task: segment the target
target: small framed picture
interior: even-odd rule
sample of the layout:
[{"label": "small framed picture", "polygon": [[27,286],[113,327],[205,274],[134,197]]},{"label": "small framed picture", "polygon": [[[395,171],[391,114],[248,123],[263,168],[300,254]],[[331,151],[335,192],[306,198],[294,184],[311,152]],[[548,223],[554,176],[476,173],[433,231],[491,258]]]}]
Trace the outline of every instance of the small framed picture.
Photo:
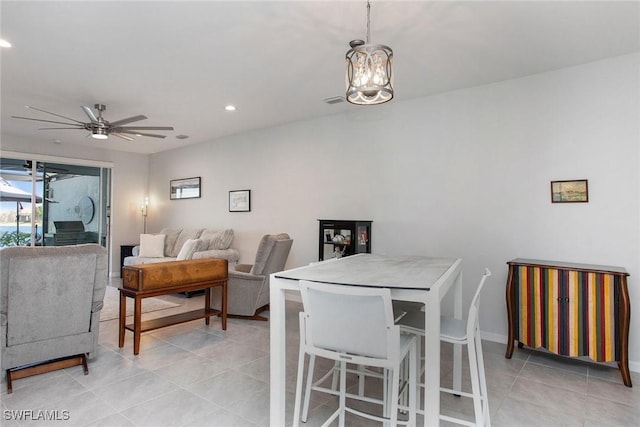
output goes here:
[{"label": "small framed picture", "polygon": [[194,178],[179,179],[170,181],[170,199],[172,200],[194,198],[201,198],[201,177],[192,177]]},{"label": "small framed picture", "polygon": [[251,192],[250,190],[237,190],[233,191],[229,191],[229,212],[250,212],[251,208],[250,200]]},{"label": "small framed picture", "polygon": [[588,181],[585,179],[581,180],[551,181],[551,199],[552,203],[581,203],[588,202]]}]

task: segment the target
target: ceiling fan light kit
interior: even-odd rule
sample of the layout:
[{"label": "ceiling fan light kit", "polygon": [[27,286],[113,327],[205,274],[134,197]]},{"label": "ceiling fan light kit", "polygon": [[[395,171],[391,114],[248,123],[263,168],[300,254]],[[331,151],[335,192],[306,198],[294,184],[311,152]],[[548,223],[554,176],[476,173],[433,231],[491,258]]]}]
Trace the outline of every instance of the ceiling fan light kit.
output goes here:
[{"label": "ceiling fan light kit", "polygon": [[92,138],[106,140],[110,134],[129,141],[135,139],[127,135],[144,136],[156,138],[165,138],[166,135],[143,133],[140,131],[153,130],[159,130],[168,131],[175,130],[171,126],[122,126],[130,123],[147,119],[145,115],[138,115],[112,122],[106,121],[101,114],[106,110],[106,106],[102,104],[95,104],[94,108],[98,112],[97,116],[91,108],[84,106],[80,107],[91,121],[84,122],[44,110],[27,105],[26,108],[35,110],[71,121],[71,123],[65,122],[32,118],[28,117],[12,116],[14,118],[66,125],[72,127],[61,127],[41,128],[38,130],[51,130],[72,129],[85,130],[90,132]]},{"label": "ceiling fan light kit", "polygon": [[102,128],[97,128],[93,130],[92,129],[92,134],[91,136],[96,139],[108,139],[108,135],[107,134],[106,129]]},{"label": "ceiling fan light kit", "polygon": [[370,44],[370,4],[367,0],[367,34],[366,43],[361,40],[353,40],[349,43],[351,48],[346,54],[347,67],[346,72],[346,98],[349,103],[361,105],[372,105],[384,103],[389,101],[394,97],[393,82],[393,50],[386,45]]}]

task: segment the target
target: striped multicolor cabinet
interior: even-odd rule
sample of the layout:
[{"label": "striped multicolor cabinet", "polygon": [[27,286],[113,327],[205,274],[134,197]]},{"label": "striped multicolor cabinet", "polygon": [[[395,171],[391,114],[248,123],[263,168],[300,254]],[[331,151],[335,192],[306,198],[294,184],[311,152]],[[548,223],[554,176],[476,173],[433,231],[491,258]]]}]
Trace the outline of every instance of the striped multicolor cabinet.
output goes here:
[{"label": "striped multicolor cabinet", "polygon": [[597,362],[617,362],[625,386],[632,387],[628,365],[628,344],[630,305],[627,284],[628,274],[624,268],[524,259],[515,259],[508,262],[509,268],[506,289],[508,324],[508,340],[506,357],[511,358],[516,340],[519,347],[543,348],[560,355],[572,357],[587,356]]}]

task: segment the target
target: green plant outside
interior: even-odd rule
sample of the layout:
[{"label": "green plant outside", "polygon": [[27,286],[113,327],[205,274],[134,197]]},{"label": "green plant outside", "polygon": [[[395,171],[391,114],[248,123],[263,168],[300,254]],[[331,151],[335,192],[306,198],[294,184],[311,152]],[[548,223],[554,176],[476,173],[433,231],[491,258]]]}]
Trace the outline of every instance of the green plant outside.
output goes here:
[{"label": "green plant outside", "polygon": [[30,239],[31,235],[30,233],[25,233],[21,232],[19,233],[15,231],[5,232],[0,236],[0,247],[11,246],[21,246],[26,245],[28,240]]}]

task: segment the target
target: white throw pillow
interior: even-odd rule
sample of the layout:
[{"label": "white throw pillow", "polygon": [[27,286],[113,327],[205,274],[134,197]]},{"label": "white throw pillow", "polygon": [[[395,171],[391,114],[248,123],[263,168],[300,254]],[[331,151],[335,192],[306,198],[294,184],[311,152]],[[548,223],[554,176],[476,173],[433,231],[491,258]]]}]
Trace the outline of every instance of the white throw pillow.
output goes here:
[{"label": "white throw pillow", "polygon": [[203,242],[201,239],[188,239],[183,245],[180,251],[177,256],[177,260],[187,260],[191,259],[194,253],[200,250],[201,246]]},{"label": "white throw pillow", "polygon": [[164,247],[166,235],[162,234],[158,234],[154,235],[150,234],[140,234],[140,247],[139,256],[142,257],[152,258],[157,257],[164,257]]}]

